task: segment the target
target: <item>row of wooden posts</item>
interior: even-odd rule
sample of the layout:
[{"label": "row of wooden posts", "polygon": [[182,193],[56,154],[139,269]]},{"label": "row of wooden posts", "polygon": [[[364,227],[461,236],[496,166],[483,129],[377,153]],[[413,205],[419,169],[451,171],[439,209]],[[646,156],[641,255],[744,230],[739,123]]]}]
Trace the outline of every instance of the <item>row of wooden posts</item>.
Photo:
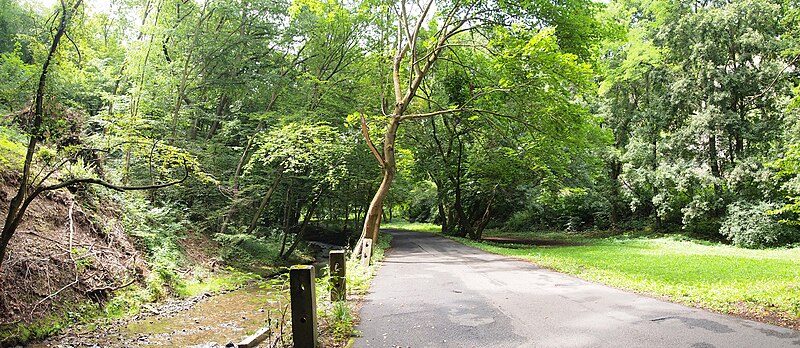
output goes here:
[{"label": "row of wooden posts", "polygon": [[[315,268],[311,265],[295,266],[290,269],[290,290],[293,348],[317,348],[318,334],[316,305]],[[330,250],[329,257],[330,297],[332,302],[346,301],[347,295],[345,250]],[[364,267],[369,266],[372,250],[372,239],[365,239],[361,255],[360,264]],[[238,345],[238,347],[252,347],[256,345],[262,340],[260,336],[267,336],[269,331],[261,330]]]}]

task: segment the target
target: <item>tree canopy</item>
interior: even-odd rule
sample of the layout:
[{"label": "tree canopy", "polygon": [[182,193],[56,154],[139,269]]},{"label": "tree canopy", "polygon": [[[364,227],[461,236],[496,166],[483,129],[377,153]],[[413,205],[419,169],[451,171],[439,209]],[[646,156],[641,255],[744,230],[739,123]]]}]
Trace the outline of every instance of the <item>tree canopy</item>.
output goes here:
[{"label": "tree canopy", "polygon": [[185,182],[161,191],[146,190],[149,204],[177,206],[208,235],[282,236],[282,254],[290,254],[312,224],[363,238],[376,238],[380,221],[396,216],[441,224],[446,233],[479,239],[486,228],[527,229],[642,229],[688,233],[754,247],[797,242],[800,200],[800,139],[797,135],[800,12],[795,1],[583,0],[553,1],[341,1],[113,0],[102,6],[69,0],[48,9],[13,0],[0,0],[0,113],[4,113],[2,166],[18,177],[25,192],[103,182],[108,187],[151,187],[175,181],[192,169]]}]

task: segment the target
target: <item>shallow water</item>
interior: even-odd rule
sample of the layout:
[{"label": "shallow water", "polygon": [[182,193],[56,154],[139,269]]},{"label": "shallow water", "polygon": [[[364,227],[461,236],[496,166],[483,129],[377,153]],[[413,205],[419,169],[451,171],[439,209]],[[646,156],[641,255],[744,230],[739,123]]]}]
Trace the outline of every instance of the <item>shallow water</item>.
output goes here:
[{"label": "shallow water", "polygon": [[184,347],[195,346],[208,347],[223,346],[228,342],[237,343],[259,329],[267,325],[267,320],[270,315],[274,321],[278,315],[278,302],[275,297],[275,292],[254,286],[206,298],[186,310],[166,315],[157,315],[129,322],[123,326],[102,329],[82,334],[69,334],[57,340],[30,346],[31,347],[128,347],[132,346],[145,347],[151,346],[166,347]]}]

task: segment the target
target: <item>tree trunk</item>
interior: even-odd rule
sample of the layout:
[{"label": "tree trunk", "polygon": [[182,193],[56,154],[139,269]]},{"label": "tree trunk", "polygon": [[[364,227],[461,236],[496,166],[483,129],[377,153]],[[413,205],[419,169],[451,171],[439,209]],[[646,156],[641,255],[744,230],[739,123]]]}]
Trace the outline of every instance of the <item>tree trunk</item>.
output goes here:
[{"label": "tree trunk", "polygon": [[[176,139],[178,122],[180,110],[184,100],[187,82],[188,82],[189,68],[189,64],[192,59],[193,54],[196,47],[201,28],[203,23],[211,15],[206,13],[206,7],[209,2],[205,2],[199,18],[195,27],[193,37],[185,59],[182,71],[181,78],[176,97],[174,107],[172,119],[172,126],[170,144]],[[213,12],[213,8],[212,10],[209,12]]]},{"label": "tree trunk", "polygon": [[462,196],[460,184],[457,179],[454,183],[455,187],[455,197],[454,208],[456,215],[457,222],[454,225],[454,231],[453,235],[459,237],[463,237],[467,236],[468,232],[467,226],[469,225],[469,222],[464,211],[462,203]]},{"label": "tree trunk", "polygon": [[[405,11],[405,1],[400,1],[398,28],[407,28],[407,37],[403,37],[403,29],[399,31],[396,49],[392,62],[392,85],[395,97],[395,104],[392,112],[389,117],[383,144],[383,157],[379,154],[371,140],[363,116],[362,120],[362,131],[369,147],[382,167],[383,179],[371,202],[365,218],[364,225],[361,236],[353,252],[353,258],[360,256],[364,238],[370,238],[376,243],[379,231],[382,206],[387,196],[396,172],[395,146],[397,131],[407,109],[414,98],[421,84],[445,47],[447,40],[459,32],[466,19],[453,20],[452,15],[458,11],[452,11],[444,20],[442,30],[434,35],[435,43],[429,52],[423,57],[418,56],[419,34],[429,11],[434,4],[434,0],[428,0],[418,17],[415,24],[410,23]],[[404,76],[404,62],[407,57],[411,67],[408,83],[402,80]],[[433,117],[432,113],[423,117]]]},{"label": "tree trunk", "polygon": [[717,143],[716,145],[717,140],[715,135],[711,135],[708,142],[709,146],[708,154],[712,175],[717,178],[721,177],[721,173],[717,156]]},{"label": "tree trunk", "polygon": [[199,116],[196,115],[193,119],[190,127],[189,136],[189,140],[194,142],[197,138],[197,131],[199,124]]},{"label": "tree trunk", "polygon": [[265,195],[264,195],[258,208],[252,219],[250,224],[246,232],[248,234],[252,233],[255,229],[259,220],[266,208],[274,192],[281,180],[283,173],[283,168],[279,166],[277,170],[277,176]]},{"label": "tree trunk", "polygon": [[[140,66],[141,72],[138,84],[139,84],[138,88],[134,89],[134,95],[131,99],[130,114],[134,120],[138,114],[142,92],[146,78],[146,68],[150,55],[155,35],[151,35],[147,47],[145,55]],[[158,24],[163,1],[164,0],[160,0],[156,6],[156,12],[154,20],[154,26]]]},{"label": "tree trunk", "polygon": [[41,137],[41,128],[43,121],[43,104],[48,70],[62,38],[66,31],[67,26],[71,17],[81,4],[83,0],[78,0],[71,8],[67,8],[66,4],[62,1],[62,14],[47,57],[43,64],[36,93],[34,105],[34,119],[31,131],[22,173],[17,193],[11,200],[0,239],[0,268],[1,270],[8,244],[20,223],[30,200],[29,191],[33,158],[39,141]]},{"label": "tree trunk", "polygon": [[620,199],[619,177],[621,173],[621,161],[614,159],[611,164],[610,182],[611,186],[610,198],[611,202],[610,207],[610,219],[611,229],[615,230],[619,224],[620,216],[618,203]]},{"label": "tree trunk", "polygon": [[490,215],[492,200],[487,202],[486,208],[483,214],[477,221],[474,227],[471,232],[470,237],[473,240],[482,240],[482,234],[489,222],[491,214]]},{"label": "tree trunk", "polygon": [[233,192],[233,196],[231,204],[228,209],[228,211],[224,217],[220,227],[219,233],[226,233],[228,225],[236,212],[236,208],[240,194],[239,189],[239,182],[242,170],[248,155],[255,141],[258,131],[261,127],[260,123],[256,129],[258,130],[251,136],[243,150],[234,172],[231,178],[231,183]]},{"label": "tree trunk", "polygon": [[489,222],[491,217],[491,208],[495,198],[497,190],[499,184],[494,187],[490,196],[486,203],[486,207],[483,213],[477,220],[471,232],[470,238],[474,240],[482,240],[482,234]]},{"label": "tree trunk", "polygon": [[390,120],[386,132],[384,140],[383,159],[383,179],[370,204],[365,217],[362,233],[353,252],[353,258],[360,255],[363,239],[367,238],[371,239],[375,242],[378,236],[383,203],[387,196],[396,172],[395,144],[397,131],[400,123],[399,114],[396,109],[394,115]]},{"label": "tree trunk", "polygon": [[465,237],[472,234],[471,222],[468,219],[463,206],[463,197],[461,185],[461,179],[463,171],[462,169],[463,159],[463,144],[460,139],[456,139],[459,143],[457,153],[455,177],[450,178],[454,186],[455,192],[455,197],[454,208],[457,215],[457,222],[458,232],[453,235],[460,237]]},{"label": "tree trunk", "polygon": [[349,222],[350,206],[350,204],[346,204],[345,206],[344,213],[344,219],[342,225],[342,232],[343,232],[347,231],[347,227]]},{"label": "tree trunk", "polygon": [[302,240],[303,236],[304,236],[307,225],[317,206],[324,190],[323,188],[320,188],[311,203],[305,215],[302,223],[298,230],[296,239],[290,247],[285,254],[281,252],[280,256],[285,259],[289,257],[298,246]]},{"label": "tree trunk", "polygon": [[216,133],[219,129],[221,124],[221,120],[224,115],[224,112],[228,105],[228,98],[224,94],[220,96],[215,112],[215,119],[213,120],[209,130],[206,135],[205,140],[210,140]]}]

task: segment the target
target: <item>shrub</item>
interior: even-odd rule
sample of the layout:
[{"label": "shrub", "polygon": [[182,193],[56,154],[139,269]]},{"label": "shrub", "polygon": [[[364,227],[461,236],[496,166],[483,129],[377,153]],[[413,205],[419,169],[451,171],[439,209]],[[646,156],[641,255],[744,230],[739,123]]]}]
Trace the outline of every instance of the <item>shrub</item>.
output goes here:
[{"label": "shrub", "polygon": [[748,202],[736,202],[728,206],[727,215],[722,222],[720,233],[736,245],[749,248],[755,248],[785,245],[794,241],[800,240],[800,234],[798,229],[780,223],[770,212],[777,209],[780,205],[763,202],[754,203]]}]

